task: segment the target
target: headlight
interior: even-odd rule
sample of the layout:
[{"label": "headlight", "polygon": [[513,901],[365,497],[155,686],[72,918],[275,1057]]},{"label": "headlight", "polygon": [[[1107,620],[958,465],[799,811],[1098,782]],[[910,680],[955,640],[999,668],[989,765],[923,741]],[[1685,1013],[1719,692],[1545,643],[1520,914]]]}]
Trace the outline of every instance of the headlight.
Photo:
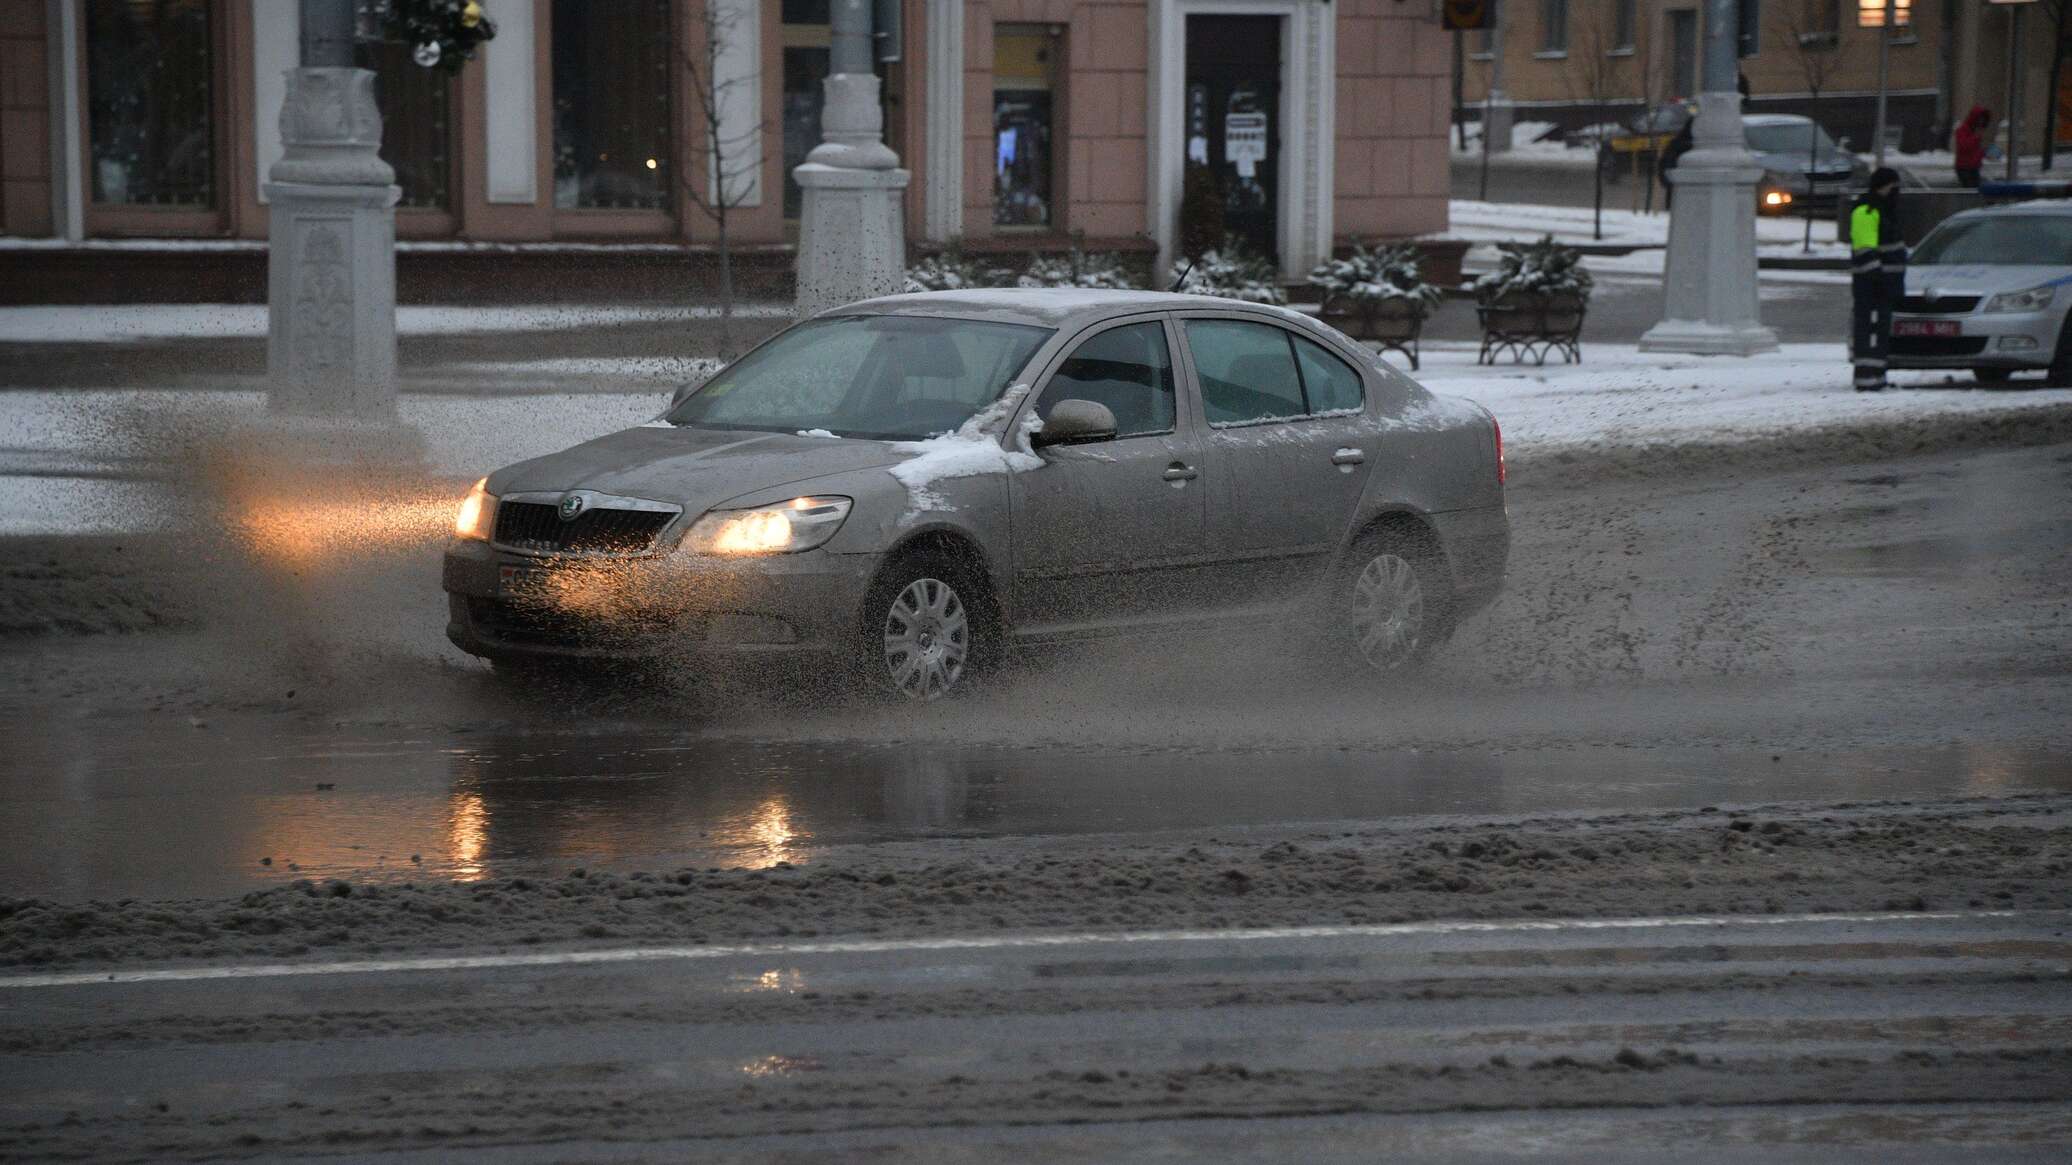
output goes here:
[{"label": "headlight", "polygon": [[2057,289],[2055,285],[2046,285],[2022,291],[1998,294],[1989,298],[1983,308],[1984,312],[2031,312],[2043,310],[2052,304]]},{"label": "headlight", "polygon": [[800,497],[776,506],[709,512],[687,531],[680,548],[683,552],[732,556],[799,552],[816,548],[831,539],[852,509],[852,500],[844,497]]},{"label": "headlight", "polygon": [[455,521],[455,536],[462,539],[488,541],[493,524],[497,499],[486,491],[486,477],[474,484],[460,505]]}]

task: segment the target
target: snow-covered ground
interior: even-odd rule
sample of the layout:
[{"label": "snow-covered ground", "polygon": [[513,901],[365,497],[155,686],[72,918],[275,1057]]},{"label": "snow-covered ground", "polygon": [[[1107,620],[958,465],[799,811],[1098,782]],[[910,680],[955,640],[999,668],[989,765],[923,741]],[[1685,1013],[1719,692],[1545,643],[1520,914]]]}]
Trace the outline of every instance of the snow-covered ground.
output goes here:
[{"label": "snow-covered ground", "polygon": [[[1491,155],[1492,163],[1564,163],[1587,167],[1595,163],[1596,150],[1588,148],[1572,148],[1565,144],[1554,123],[1535,120],[1518,120],[1513,123],[1510,152]],[[1457,160],[1481,159],[1480,124],[1472,122],[1466,126],[1466,147],[1462,149],[1459,133],[1450,133],[1448,139],[1452,155]]]},{"label": "snow-covered ground", "polygon": [[[1607,207],[1602,213],[1603,239],[1594,237],[1596,217],[1593,208],[1477,201],[1457,198],[1449,203],[1449,227],[1442,237],[1483,241],[1506,241],[1550,235],[1565,243],[1601,242],[1646,247],[1663,247],[1668,241],[1670,216],[1666,211],[1644,212]],[[1798,245],[1803,239],[1803,219],[1757,217],[1755,232],[1758,246]],[[1815,222],[1815,247],[1833,239],[1832,227],[1823,232],[1821,223]]]},{"label": "snow-covered ground", "polygon": [[[0,307],[0,343],[96,343],[181,339],[257,338],[268,335],[267,306],[263,304],[134,304],[126,305]],[[399,334],[453,334],[521,332],[718,318],[718,308],[710,305],[650,306],[544,305],[495,307],[407,305],[396,308]],[[795,313],[790,304],[752,303],[737,306],[734,314],[743,318],[786,318]]]},{"label": "snow-covered ground", "polygon": [[[1980,390],[1966,373],[1902,371],[1892,374],[1898,389],[1876,394],[1856,393],[1850,386],[1850,368],[1843,344],[1789,344],[1774,353],[1738,358],[1642,353],[1633,345],[1584,344],[1582,365],[1478,365],[1476,344],[1437,342],[1424,345],[1417,379],[1434,390],[1473,399],[1489,408],[1502,422],[1508,450],[1519,457],[1556,449],[1751,440],[1820,427],[2072,404],[2072,389]],[[1408,369],[1402,357],[1390,354],[1391,362]]]}]

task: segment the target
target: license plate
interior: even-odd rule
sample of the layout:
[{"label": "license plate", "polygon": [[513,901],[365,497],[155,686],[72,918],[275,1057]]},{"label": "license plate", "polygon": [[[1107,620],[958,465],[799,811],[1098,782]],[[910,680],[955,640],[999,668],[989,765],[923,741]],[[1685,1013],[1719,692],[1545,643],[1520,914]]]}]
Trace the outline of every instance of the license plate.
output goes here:
[{"label": "license plate", "polygon": [[1961,336],[1961,325],[1956,321],[1912,320],[1898,320],[1893,323],[1892,331],[1894,335],[1907,336],[1955,337]]},{"label": "license plate", "polygon": [[502,597],[537,595],[543,585],[546,572],[541,569],[524,565],[500,564],[498,572],[498,594]]}]

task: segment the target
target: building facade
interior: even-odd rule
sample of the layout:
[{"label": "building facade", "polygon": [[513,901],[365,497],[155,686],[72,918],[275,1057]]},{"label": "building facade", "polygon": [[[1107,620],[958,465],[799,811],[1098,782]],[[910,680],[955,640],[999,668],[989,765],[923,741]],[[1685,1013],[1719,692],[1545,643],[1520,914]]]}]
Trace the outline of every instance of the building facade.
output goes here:
[{"label": "building facade", "polygon": [[[1172,257],[1184,174],[1191,161],[1217,172],[1230,207],[1229,226],[1296,275],[1347,239],[1438,232],[1446,227],[1449,45],[1429,4],[1368,0],[904,0],[903,53],[883,68],[887,140],[914,175],[906,200],[910,240],[978,249],[1121,249]],[[490,244],[707,244],[717,227],[705,211],[718,169],[741,176],[727,230],[745,248],[782,249],[795,239],[800,196],[789,172],[818,140],[820,86],[829,66],[828,0],[484,0],[498,33],[456,77],[413,64],[407,45],[362,45],[362,64],[378,72],[386,156],[403,191],[396,222],[400,239]],[[0,229],[10,236],[74,241],[112,239],[264,240],[268,229],[262,182],[281,150],[277,121],[285,71],[298,63],[297,0],[0,0]],[[721,133],[705,131],[706,102],[720,106]]]},{"label": "building facade", "polygon": [[[1696,97],[1701,83],[1704,0],[1491,0],[1503,29],[1464,33],[1462,97],[1471,117],[1500,71],[1501,89],[1517,103],[1517,119],[1547,121],[1569,129],[1631,114],[1643,106]],[[1870,18],[1881,18],[1884,0],[1739,0],[1735,33],[1750,91],[1748,111],[1811,114],[1864,151],[1872,147],[1882,29],[1864,26],[1858,9],[1868,2]],[[1982,0],[1904,0],[1907,24],[1895,24],[1887,52],[1888,123],[1908,150],[1946,148],[1951,122],[1977,103],[2004,117],[2008,102],[2008,47],[2014,7]],[[2061,1],[2028,4],[2023,33],[2023,150],[2035,153],[2044,140]],[[2060,118],[2055,128],[2060,141],[2072,141],[2072,130]]]}]

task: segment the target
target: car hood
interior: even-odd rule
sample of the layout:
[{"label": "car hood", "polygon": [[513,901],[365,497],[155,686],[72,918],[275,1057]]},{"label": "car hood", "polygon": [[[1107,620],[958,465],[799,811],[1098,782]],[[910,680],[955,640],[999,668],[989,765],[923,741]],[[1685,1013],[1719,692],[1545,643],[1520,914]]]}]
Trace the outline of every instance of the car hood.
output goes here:
[{"label": "car hood", "polygon": [[1812,173],[1827,174],[1846,173],[1852,170],[1853,160],[1849,155],[1831,151],[1821,151],[1816,162],[1809,166],[1807,152],[1772,151],[1755,153],[1758,164],[1767,171],[1782,173]]},{"label": "car hood", "polygon": [[695,515],[738,496],[846,471],[892,465],[906,459],[885,441],[805,437],[787,434],[701,429],[654,423],[609,434],[559,452],[506,467],[489,477],[488,492],[500,496],[518,492],[588,490],[681,505]]},{"label": "car hood", "polygon": [[1936,265],[1910,264],[1907,269],[1906,286],[1909,293],[1922,294],[1930,289],[1951,294],[1989,294],[2025,290],[2053,281],[2072,282],[2072,271],[2062,266],[1979,264]]}]

